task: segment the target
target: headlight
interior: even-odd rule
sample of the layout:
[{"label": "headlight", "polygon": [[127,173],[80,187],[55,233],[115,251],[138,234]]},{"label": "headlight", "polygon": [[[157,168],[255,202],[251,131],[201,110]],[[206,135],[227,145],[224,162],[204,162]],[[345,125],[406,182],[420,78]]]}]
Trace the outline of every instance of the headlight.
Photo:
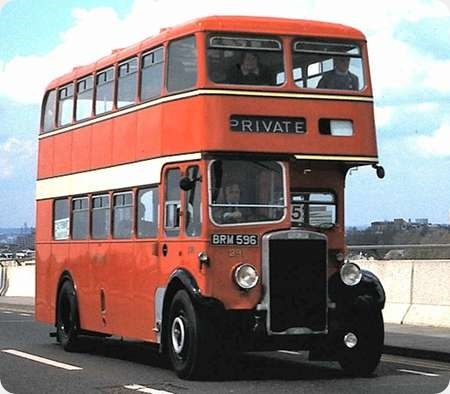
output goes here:
[{"label": "headlight", "polygon": [[341,267],[340,271],[340,275],[341,279],[346,285],[351,286],[357,285],[360,281],[362,277],[362,274],[360,269],[359,266],[353,263],[347,262]]},{"label": "headlight", "polygon": [[252,265],[248,264],[242,264],[235,269],[234,273],[234,277],[237,284],[240,288],[247,290],[255,287],[257,283],[259,278],[258,274],[256,270]]}]

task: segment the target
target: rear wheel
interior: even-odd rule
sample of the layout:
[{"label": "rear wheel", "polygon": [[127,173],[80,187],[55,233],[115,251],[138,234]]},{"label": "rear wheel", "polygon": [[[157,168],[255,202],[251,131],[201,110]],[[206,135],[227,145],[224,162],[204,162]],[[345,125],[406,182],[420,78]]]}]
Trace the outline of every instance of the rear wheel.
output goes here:
[{"label": "rear wheel", "polygon": [[56,322],[57,339],[66,351],[76,351],[79,344],[79,318],[76,295],[74,287],[71,281],[65,281],[61,287],[58,295],[57,310],[57,324]]},{"label": "rear wheel", "polygon": [[169,356],[173,369],[180,378],[190,379],[206,377],[211,370],[210,368],[216,354],[217,345],[215,331],[211,321],[196,310],[188,294],[185,290],[179,290],[175,295],[171,303],[167,328],[166,333],[166,340]]},{"label": "rear wheel", "polygon": [[384,324],[381,310],[375,312],[359,315],[355,319],[353,324],[343,334],[341,340],[344,342],[345,335],[349,346],[341,345],[343,347],[339,354],[338,361],[345,372],[351,375],[358,376],[367,376],[373,373],[379,363],[382,353],[384,341]]}]

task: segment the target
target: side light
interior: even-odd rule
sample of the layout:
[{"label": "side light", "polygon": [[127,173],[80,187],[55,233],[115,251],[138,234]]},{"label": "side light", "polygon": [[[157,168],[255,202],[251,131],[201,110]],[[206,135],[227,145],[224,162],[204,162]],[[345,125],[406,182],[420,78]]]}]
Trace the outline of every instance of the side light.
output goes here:
[{"label": "side light", "polygon": [[340,252],[337,252],[335,256],[337,262],[341,263],[344,262],[345,257],[344,253]]},{"label": "side light", "polygon": [[236,283],[240,288],[244,290],[248,290],[254,288],[257,283],[259,278],[258,274],[256,270],[252,265],[248,264],[241,264],[235,269],[234,274],[234,278]]},{"label": "side light", "polygon": [[205,265],[209,265],[210,259],[209,261],[209,257],[206,252],[200,252],[198,255],[199,263],[200,261],[200,266]]},{"label": "side light", "polygon": [[347,262],[341,267],[340,271],[340,275],[341,279],[346,285],[351,286],[355,286],[361,281],[362,275],[361,271],[358,265],[357,265],[353,263]]}]

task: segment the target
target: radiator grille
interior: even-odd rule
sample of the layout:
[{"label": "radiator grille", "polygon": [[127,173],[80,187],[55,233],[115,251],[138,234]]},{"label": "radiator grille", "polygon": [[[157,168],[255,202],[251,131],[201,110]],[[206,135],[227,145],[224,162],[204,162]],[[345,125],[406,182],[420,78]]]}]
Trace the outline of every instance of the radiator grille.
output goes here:
[{"label": "radiator grille", "polygon": [[270,315],[270,328],[272,332],[283,332],[293,328],[307,328],[315,332],[326,330],[327,298],[327,269],[326,265],[327,251],[326,239],[274,239],[269,241]]}]

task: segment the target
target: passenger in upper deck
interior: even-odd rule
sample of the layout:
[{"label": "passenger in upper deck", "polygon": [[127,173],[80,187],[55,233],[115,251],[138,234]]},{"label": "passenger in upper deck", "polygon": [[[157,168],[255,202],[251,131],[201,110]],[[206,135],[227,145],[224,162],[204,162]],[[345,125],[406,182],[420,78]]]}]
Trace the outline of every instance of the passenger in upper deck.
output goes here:
[{"label": "passenger in upper deck", "polygon": [[349,67],[350,59],[348,56],[341,56],[333,58],[334,68],[333,70],[324,73],[322,77],[318,83],[317,88],[328,89],[353,90],[359,90],[359,81],[357,76],[349,71]]},{"label": "passenger in upper deck", "polygon": [[273,79],[268,69],[260,63],[258,55],[252,52],[243,52],[240,63],[234,66],[227,75],[227,82],[233,84],[260,85],[273,85]]}]

